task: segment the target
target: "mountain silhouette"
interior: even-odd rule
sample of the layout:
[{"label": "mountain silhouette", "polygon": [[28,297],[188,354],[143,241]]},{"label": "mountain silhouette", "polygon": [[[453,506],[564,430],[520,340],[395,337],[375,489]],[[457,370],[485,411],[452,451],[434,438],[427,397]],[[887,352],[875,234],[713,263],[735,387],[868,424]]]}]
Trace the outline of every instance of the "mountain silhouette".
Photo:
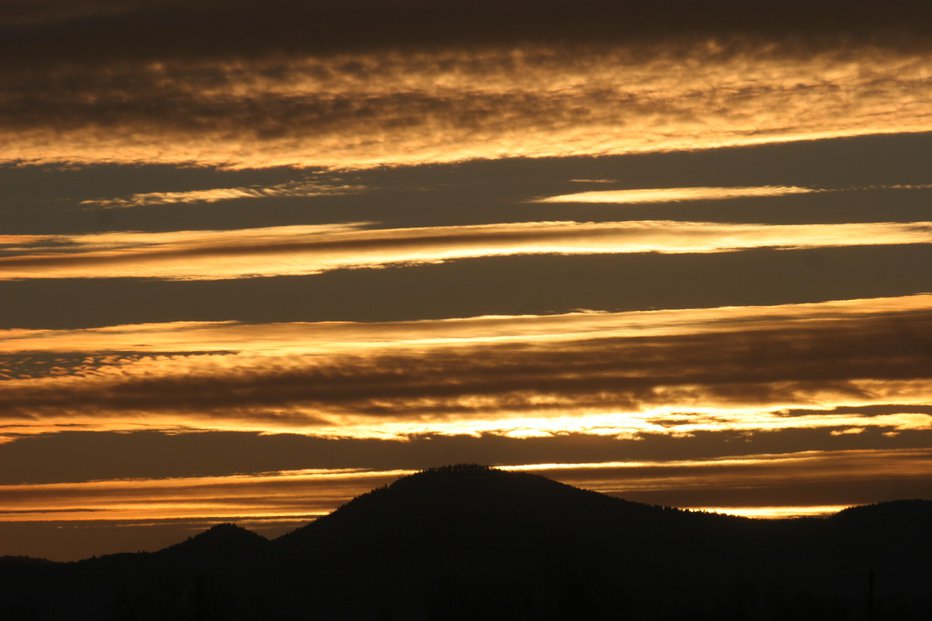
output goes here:
[{"label": "mountain silhouette", "polygon": [[330,514],[272,541],[231,524],[223,524],[157,553],[119,554],[66,564],[0,558],[0,619],[652,619],[853,619],[931,619],[932,501],[910,500],[853,508],[826,519],[756,520],[643,505],[564,485],[536,475],[462,464],[420,472],[360,496]]},{"label": "mountain silhouette", "polygon": [[241,558],[245,558],[265,552],[270,547],[270,542],[260,535],[230,523],[223,523],[212,527],[206,531],[179,543],[159,551],[158,555],[167,558],[171,557],[190,562],[202,559],[210,559],[216,561],[225,561]]}]

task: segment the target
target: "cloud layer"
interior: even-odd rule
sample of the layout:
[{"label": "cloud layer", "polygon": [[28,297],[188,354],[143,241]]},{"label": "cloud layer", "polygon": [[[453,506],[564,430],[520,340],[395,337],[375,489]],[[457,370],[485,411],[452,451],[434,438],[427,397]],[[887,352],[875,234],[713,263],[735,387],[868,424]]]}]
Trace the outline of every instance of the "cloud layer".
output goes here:
[{"label": "cloud layer", "polygon": [[623,222],[529,222],[463,226],[444,226],[395,229],[372,228],[364,223],[309,226],[292,226],[220,231],[178,231],[159,233],[125,232],[67,236],[0,236],[0,279],[137,277],[188,280],[213,280],[259,276],[316,274],[337,269],[382,267],[387,265],[437,263],[458,259],[535,254],[715,253],[758,248],[808,248],[877,245],[919,244],[932,242],[932,222],[784,225],[731,224],[642,220]]},{"label": "cloud layer", "polygon": [[1,23],[0,69],[5,79],[0,101],[0,160],[33,162],[191,163],[245,168],[282,165],[338,168],[490,158],[632,153],[883,133],[930,130],[929,47],[918,24],[929,8],[916,1],[880,20],[839,4],[838,11],[805,9],[810,19],[788,23],[776,3],[750,11],[732,2],[699,10],[690,3],[671,2],[664,8],[631,3],[591,11],[547,3],[505,8],[491,3],[446,6],[442,13],[419,1],[391,7],[369,1],[317,7],[291,2],[218,8],[214,3],[141,3],[127,8],[101,5],[100,12],[43,12]]},{"label": "cloud layer", "polygon": [[[932,345],[926,337],[932,324],[928,296],[763,308],[731,308],[539,317],[488,318],[390,324],[172,324],[69,332],[12,330],[3,334],[3,348],[11,352],[44,352],[49,364],[7,371],[0,399],[0,416],[10,433],[36,433],[71,427],[106,430],[199,428],[204,429],[297,432],[333,437],[399,437],[422,433],[477,435],[487,433],[524,437],[569,433],[633,437],[646,433],[689,434],[694,432],[820,428],[858,433],[869,426],[895,432],[929,428],[932,418],[924,409],[932,393]],[[86,351],[83,357],[65,353]]]}]

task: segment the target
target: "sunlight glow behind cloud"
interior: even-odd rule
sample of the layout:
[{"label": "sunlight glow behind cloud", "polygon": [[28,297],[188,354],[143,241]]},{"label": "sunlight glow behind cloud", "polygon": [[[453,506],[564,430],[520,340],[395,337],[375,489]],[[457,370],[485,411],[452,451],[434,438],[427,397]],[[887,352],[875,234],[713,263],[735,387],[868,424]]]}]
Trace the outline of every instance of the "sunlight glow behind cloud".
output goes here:
[{"label": "sunlight glow behind cloud", "polygon": [[[93,481],[49,484],[0,485],[0,495],[15,502],[16,512],[0,512],[0,522],[21,521],[69,521],[200,518],[222,520],[250,515],[254,519],[304,520],[322,515],[367,490],[415,471],[404,469],[378,470],[360,468],[281,471],[250,475]],[[709,469],[715,469],[719,486],[728,487],[748,481],[748,473],[754,474],[753,486],[766,489],[777,481],[820,480],[829,484],[852,477],[899,478],[919,475],[929,467],[932,456],[928,450],[885,451],[813,451],[777,455],[765,454],[707,460],[673,461],[648,461],[636,463],[525,464],[501,465],[503,470],[539,473],[567,483],[616,494],[709,486]],[[847,505],[777,505],[763,507],[687,506],[692,509],[759,517],[779,517],[824,514],[841,510]]]},{"label": "sunlight glow behind cloud", "polygon": [[[932,415],[923,409],[932,397],[932,369],[927,354],[911,334],[922,334],[931,320],[929,296],[796,305],[619,313],[577,313],[559,316],[496,317],[395,323],[243,324],[170,324],[69,331],[6,331],[0,334],[0,351],[39,354],[53,361],[70,351],[87,353],[42,367],[4,370],[0,417],[10,433],[39,433],[69,426],[110,431],[140,429],[197,429],[295,432],[329,437],[396,438],[422,433],[535,437],[571,433],[631,437],[646,433],[680,435],[705,431],[878,428],[891,433],[932,428]],[[893,409],[882,413],[867,411],[877,405]]]},{"label": "sunlight glow behind cloud", "polygon": [[761,248],[790,249],[932,243],[932,222],[891,222],[778,225],[643,220],[623,222],[535,222],[383,229],[367,227],[365,223],[325,225],[300,225],[220,231],[125,232],[19,239],[6,236],[7,256],[0,256],[0,280],[36,278],[100,278],[129,277],[186,280],[214,280],[261,276],[317,274],[333,270],[433,263],[472,258],[541,254],[712,253]]},{"label": "sunlight glow behind cloud", "polygon": [[671,188],[635,189],[591,191],[547,197],[534,201],[540,203],[563,203],[634,204],[668,202],[719,200],[742,198],[774,197],[797,194],[805,194],[820,191],[815,189],[792,186],[753,186],[751,187],[693,187]]}]

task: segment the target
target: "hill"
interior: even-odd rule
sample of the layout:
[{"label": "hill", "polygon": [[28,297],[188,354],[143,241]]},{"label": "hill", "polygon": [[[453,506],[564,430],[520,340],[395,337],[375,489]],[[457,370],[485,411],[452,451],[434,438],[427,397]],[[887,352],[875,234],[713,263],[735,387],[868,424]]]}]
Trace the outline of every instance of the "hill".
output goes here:
[{"label": "hill", "polygon": [[232,525],[222,525],[154,554],[115,555],[68,564],[0,561],[0,618],[11,619],[688,619],[932,619],[932,593],[927,559],[932,557],[932,501],[911,500],[854,508],[827,519],[761,521],[642,505],[567,486],[538,476],[471,466],[453,466],[418,473],[358,497],[331,514],[272,541]]}]

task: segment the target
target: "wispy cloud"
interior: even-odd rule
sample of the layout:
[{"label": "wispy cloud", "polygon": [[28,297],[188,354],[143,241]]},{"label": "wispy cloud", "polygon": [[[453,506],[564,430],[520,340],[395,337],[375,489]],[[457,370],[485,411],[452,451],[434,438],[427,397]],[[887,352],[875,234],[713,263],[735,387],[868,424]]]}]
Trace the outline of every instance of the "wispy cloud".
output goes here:
[{"label": "wispy cloud", "polygon": [[0,486],[0,493],[9,498],[17,508],[13,510],[0,510],[0,521],[98,520],[147,519],[151,520],[208,517],[227,519],[236,517],[310,519],[326,514],[347,500],[376,486],[413,472],[402,470],[370,471],[363,469],[331,469],[288,471],[257,475],[124,480],[109,480],[70,484],[20,485]]},{"label": "wispy cloud", "polygon": [[[157,520],[195,518],[311,519],[329,512],[359,494],[414,471],[405,469],[375,470],[356,468],[281,471],[252,475],[94,481],[73,483],[1,485],[0,493],[18,508],[0,512],[0,522],[37,521]],[[692,490],[697,501],[684,506],[708,511],[702,501],[718,502],[729,497],[721,492],[741,487],[746,495],[776,492],[780,483],[801,486],[836,485],[854,477],[860,480],[870,498],[884,483],[897,482],[923,474],[932,464],[932,455],[928,449],[903,450],[809,451],[785,454],[761,454],[703,460],[502,465],[503,470],[539,473],[574,485],[630,497],[648,493],[665,493]],[[731,508],[731,513],[770,517],[827,512],[824,505],[789,506],[779,492],[771,498],[785,503],[765,508]]]},{"label": "wispy cloud", "polygon": [[[896,184],[886,185],[859,186],[836,188],[817,188],[793,186],[784,186],[714,187],[710,186],[600,190],[558,195],[541,198],[531,201],[538,203],[580,203],[603,204],[636,204],[723,200],[743,198],[763,198],[805,194],[844,192],[871,190],[926,190],[932,188],[930,184]],[[612,183],[612,180],[572,180],[593,183]]]},{"label": "wispy cloud", "polygon": [[[137,277],[188,280],[211,280],[260,276],[315,274],[337,269],[368,268],[400,264],[438,263],[458,259],[535,254],[712,253],[757,248],[782,248],[789,249],[932,243],[932,222],[776,225],[667,221],[629,221],[625,222],[541,222],[387,229],[370,228],[365,224],[273,227],[222,231],[178,231],[159,233],[128,232],[65,236],[30,237],[21,242],[14,236],[6,236],[7,247],[0,246],[0,279]],[[29,244],[28,251],[10,252]]]},{"label": "wispy cloud", "polygon": [[[500,466],[505,470],[535,472],[605,493],[630,494],[648,490],[661,491],[673,487],[706,489],[706,495],[716,486],[723,489],[745,486],[749,497],[753,487],[769,488],[772,493],[782,477],[799,480],[811,475],[809,483],[839,481],[846,471],[859,471],[869,478],[921,476],[932,460],[932,451],[922,448],[891,450],[837,450],[833,451],[811,450],[780,453],[756,453],[702,459],[676,460],[609,461],[588,463],[538,463]],[[723,494],[715,500],[720,501],[727,495]]]},{"label": "wispy cloud", "polygon": [[[219,521],[235,521],[244,526],[275,536],[335,509],[357,495],[413,471],[406,468],[333,468],[329,469],[277,470],[251,475],[223,475],[199,477],[143,478],[51,484],[0,485],[0,495],[10,502],[0,514],[0,532],[6,535],[4,551],[14,554],[36,554],[57,560],[74,560],[103,552],[119,552],[124,542],[112,533],[146,529],[132,549],[158,549],[204,529]],[[538,473],[569,484],[617,495],[632,500],[758,517],[821,515],[855,504],[864,504],[887,499],[893,490],[904,496],[922,496],[928,494],[928,471],[932,457],[928,449],[882,450],[805,451],[781,454],[756,454],[710,459],[585,463],[502,462],[504,469]]]},{"label": "wispy cloud", "polygon": [[587,203],[632,204],[692,201],[719,200],[742,198],[776,197],[789,195],[815,193],[817,189],[793,186],[755,186],[751,187],[690,187],[591,191],[545,197],[534,201],[540,203]]},{"label": "wispy cloud", "polygon": [[312,181],[294,181],[268,186],[258,186],[215,188],[199,190],[152,192],[134,194],[125,197],[89,199],[81,201],[81,205],[92,207],[114,208],[141,207],[156,205],[211,203],[228,200],[254,199],[288,197],[310,197],[342,194],[361,191],[363,187],[355,185],[342,185],[323,183]]},{"label": "wispy cloud", "polygon": [[767,306],[747,306],[618,312],[585,311],[546,315],[490,316],[429,320],[382,322],[290,322],[286,323],[178,322],[129,325],[69,330],[0,329],[0,354],[95,352],[119,359],[120,353],[232,352],[330,355],[374,348],[383,349],[505,344],[536,340],[558,343],[596,339],[679,336],[699,333],[714,334],[749,331],[768,331],[795,325],[827,326],[833,322],[879,322],[884,318],[897,318],[907,322],[932,310],[932,294],[910,296]]}]

